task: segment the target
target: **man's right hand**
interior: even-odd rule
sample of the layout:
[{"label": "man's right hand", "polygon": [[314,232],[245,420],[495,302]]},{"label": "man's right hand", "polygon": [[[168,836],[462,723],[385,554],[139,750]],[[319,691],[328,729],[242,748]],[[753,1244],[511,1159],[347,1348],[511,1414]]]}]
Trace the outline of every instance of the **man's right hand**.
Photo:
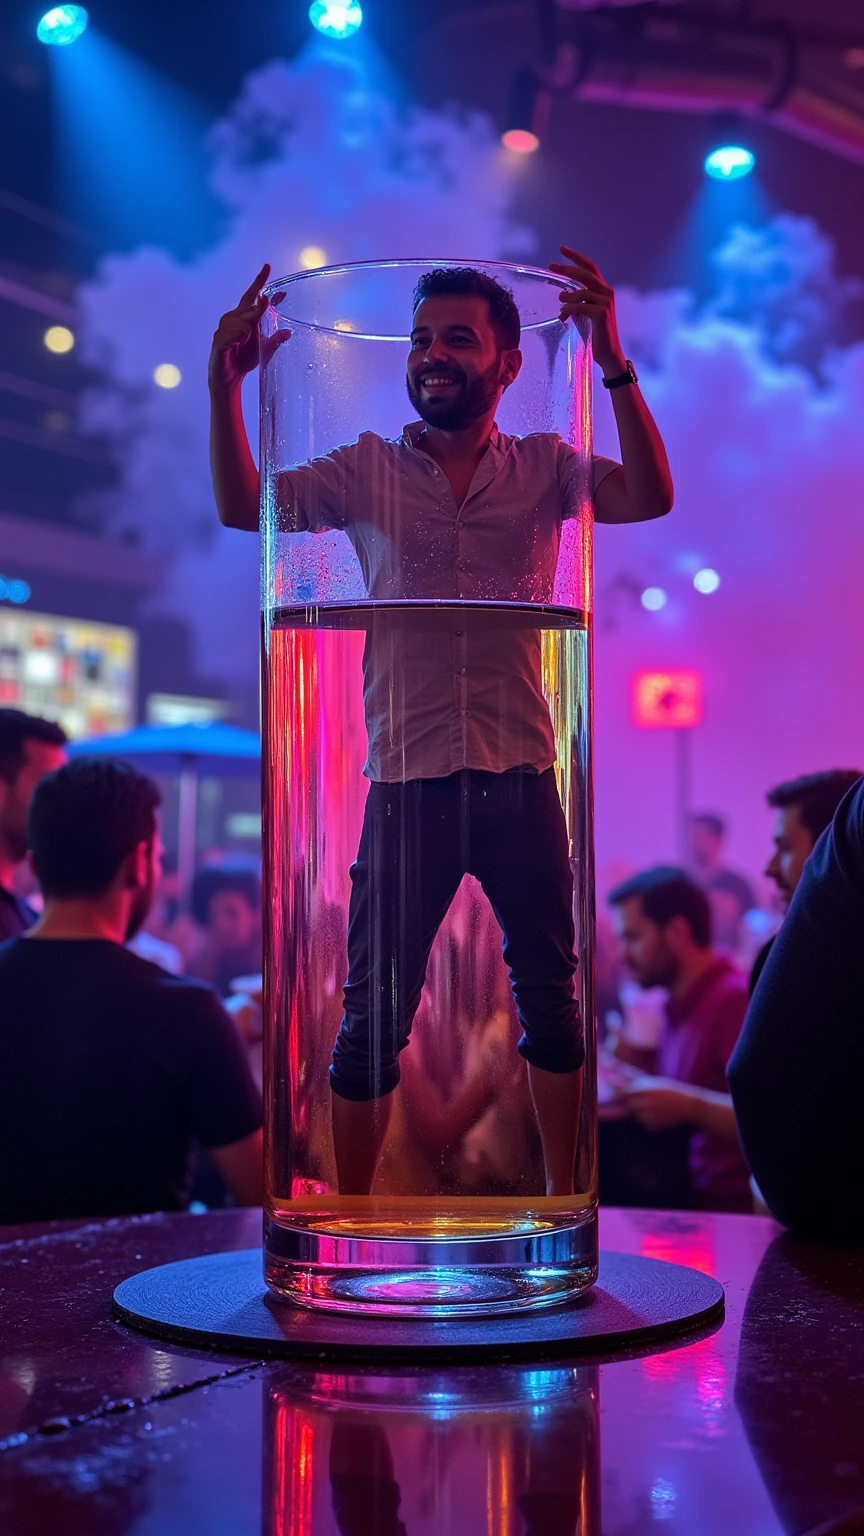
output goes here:
[{"label": "man's right hand", "polygon": [[259,342],[258,333],[260,321],[268,306],[268,299],[259,292],[270,274],[270,266],[266,262],[235,308],[223,315],[214,334],[208,366],[208,381],[211,388],[229,391],[239,387],[244,377],[257,366],[259,355]]}]

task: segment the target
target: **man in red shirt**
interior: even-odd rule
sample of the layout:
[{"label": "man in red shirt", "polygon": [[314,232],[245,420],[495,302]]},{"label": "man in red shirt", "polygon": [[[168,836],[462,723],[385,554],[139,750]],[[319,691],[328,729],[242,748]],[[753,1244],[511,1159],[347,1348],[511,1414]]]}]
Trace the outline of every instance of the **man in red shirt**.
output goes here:
[{"label": "man in red shirt", "polygon": [[652,1132],[678,1125],[693,1127],[687,1159],[694,1206],[718,1210],[752,1210],[748,1168],[742,1155],[725,1069],[740,1034],[748,1003],[746,978],[711,947],[711,921],[708,897],[682,870],[659,867],[633,877],[610,892],[622,960],[642,987],[664,986],[669,992],[666,1023],[653,1066],[658,1076],[637,1076],[628,1086],[624,1101],[631,1116]]}]

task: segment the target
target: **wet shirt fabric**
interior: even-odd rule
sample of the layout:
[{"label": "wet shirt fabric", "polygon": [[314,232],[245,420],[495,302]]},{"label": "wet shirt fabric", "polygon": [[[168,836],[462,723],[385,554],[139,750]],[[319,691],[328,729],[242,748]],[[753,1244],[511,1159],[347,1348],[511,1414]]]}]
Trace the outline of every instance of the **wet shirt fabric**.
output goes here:
[{"label": "wet shirt fabric", "polygon": [[[618,464],[596,457],[591,478],[585,460],[553,432],[510,437],[495,430],[460,508],[444,473],[422,446],[423,423],[408,424],[398,440],[363,432],[358,441],[279,474],[277,500],[294,532],[345,531],[356,553],[369,599],[382,604],[418,600],[475,603],[530,604],[552,603],[563,520],[590,516],[590,494]],[[541,635],[528,616],[473,611],[469,607],[442,612],[378,612],[371,619],[364,654],[364,700],[369,746],[366,774],[375,781],[396,782],[444,776],[466,769],[502,772],[520,766],[542,772],[555,761],[553,729],[541,685]]]},{"label": "wet shirt fabric", "polygon": [[0,1224],[78,1217],[101,1217],[184,1208],[188,1200],[188,1171],[193,1137],[206,1147],[225,1146],[249,1136],[261,1126],[261,1104],[242,1043],[231,1020],[208,985],[173,976],[111,941],[14,939],[0,947]]},{"label": "wet shirt fabric", "polygon": [[[747,979],[726,959],[721,958],[679,999],[668,1002],[666,1026],[658,1048],[658,1069],[661,1075],[690,1085],[728,1094],[726,1069],[741,1032],[748,1002]],[[740,1149],[730,1141],[708,1132],[695,1132],[690,1141],[688,1159],[691,1184],[700,1205],[717,1209],[752,1209],[748,1169]]]}]

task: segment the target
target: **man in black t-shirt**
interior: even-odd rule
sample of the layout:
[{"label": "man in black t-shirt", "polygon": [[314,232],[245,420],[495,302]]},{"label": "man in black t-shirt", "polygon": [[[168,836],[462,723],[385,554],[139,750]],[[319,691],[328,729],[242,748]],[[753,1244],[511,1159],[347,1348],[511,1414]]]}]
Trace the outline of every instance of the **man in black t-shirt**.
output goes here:
[{"label": "man in black t-shirt", "polygon": [[43,779],[32,796],[29,820],[31,859],[45,899],[45,913],[31,933],[0,945],[0,1223],[117,1215],[183,1208],[188,1200],[188,1164],[193,1137],[204,1144],[238,1204],[258,1204],[262,1195],[261,1103],[238,1034],[212,990],[204,984],[172,976],[123,948],[148,915],[161,852],[156,816],[159,794],[154,783],[125,763],[79,759]]},{"label": "man in black t-shirt", "polygon": [[14,876],[27,851],[27,816],[30,797],[38,781],[46,774],[59,768],[66,760],[64,731],[56,723],[13,708],[1,708],[0,713],[0,943],[25,931],[36,921],[37,914],[13,889]]}]

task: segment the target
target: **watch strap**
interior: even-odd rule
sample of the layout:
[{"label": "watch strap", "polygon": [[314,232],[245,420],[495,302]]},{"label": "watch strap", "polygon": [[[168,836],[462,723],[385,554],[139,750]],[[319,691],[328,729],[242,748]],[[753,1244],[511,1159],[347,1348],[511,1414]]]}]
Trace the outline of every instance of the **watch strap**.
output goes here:
[{"label": "watch strap", "polygon": [[602,381],[603,387],[607,389],[612,389],[638,383],[638,376],[632,362],[628,359],[626,362],[626,369],[624,373],[609,379],[603,377]]}]

